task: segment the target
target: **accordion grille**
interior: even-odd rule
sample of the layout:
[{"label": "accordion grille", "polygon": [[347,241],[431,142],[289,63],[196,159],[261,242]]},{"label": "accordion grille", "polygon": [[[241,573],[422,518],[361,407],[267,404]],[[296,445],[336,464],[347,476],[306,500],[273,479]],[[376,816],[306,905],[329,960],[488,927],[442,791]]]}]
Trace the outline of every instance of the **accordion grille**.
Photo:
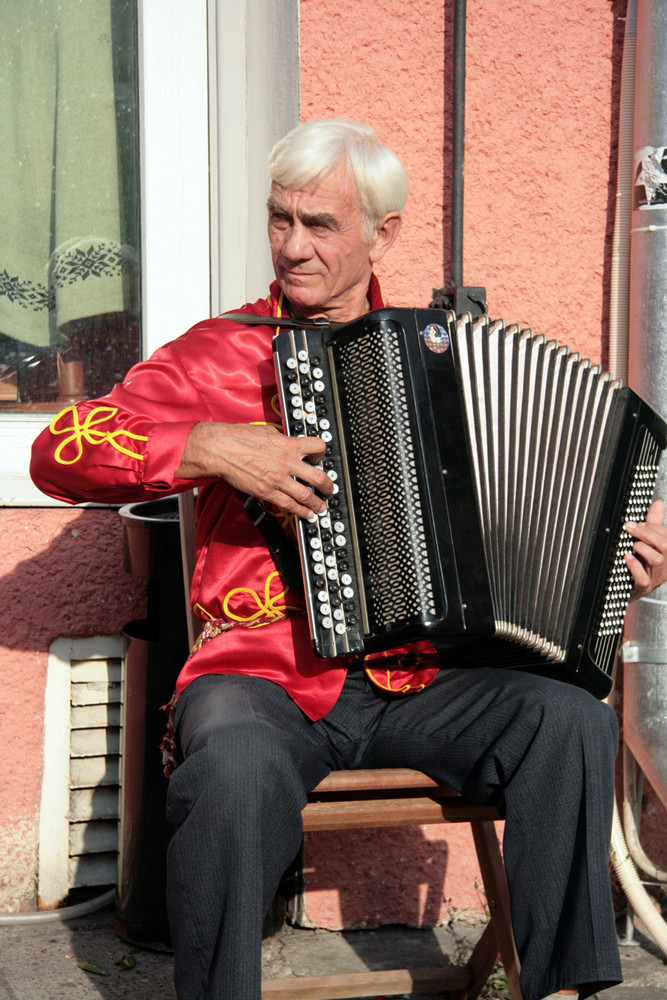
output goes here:
[{"label": "accordion grille", "polygon": [[438,610],[433,586],[428,539],[423,512],[429,506],[417,472],[422,462],[417,454],[418,442],[411,424],[410,388],[401,346],[400,328],[387,324],[355,340],[352,345],[341,345],[336,349],[335,366],[340,403],[347,415],[350,446],[346,458],[355,505],[354,514],[360,547],[364,549],[366,602],[370,625],[375,631],[436,616]]}]

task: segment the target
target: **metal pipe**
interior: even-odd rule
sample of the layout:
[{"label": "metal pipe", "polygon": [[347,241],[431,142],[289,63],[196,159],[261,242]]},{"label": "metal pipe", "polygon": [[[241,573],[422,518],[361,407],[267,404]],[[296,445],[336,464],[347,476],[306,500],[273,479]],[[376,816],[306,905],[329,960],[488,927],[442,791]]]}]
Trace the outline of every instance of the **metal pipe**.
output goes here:
[{"label": "metal pipe", "polygon": [[11,913],[0,913],[0,926],[35,924],[62,921],[87,915],[108,905],[114,901],[116,894],[116,889],[111,889],[87,901],[58,909],[51,910]]},{"label": "metal pipe", "polygon": [[609,359],[610,371],[615,377],[627,381],[630,262],[630,239],[634,164],[633,159],[633,142],[636,56],[636,22],[637,0],[629,0],[626,15],[623,48],[619,110],[619,134],[615,215],[612,248],[610,294],[609,347]]},{"label": "metal pipe", "polygon": [[[630,283],[628,325],[628,382],[660,412],[667,413],[667,178],[665,152],[667,141],[667,7],[662,0],[637,0],[633,162],[634,182],[630,242]],[[664,586],[631,606],[626,622],[626,640],[622,652],[624,664],[624,742],[667,809],[667,590]],[[660,919],[640,882],[620,831],[620,818],[614,817],[614,865],[630,903],[661,950],[667,955],[667,925]],[[664,499],[667,495],[667,467],[663,462],[655,493]]]},{"label": "metal pipe", "polygon": [[463,236],[465,125],[465,60],[466,38],[466,0],[455,0],[454,12],[453,67],[453,120],[452,143],[451,256],[450,268],[451,284],[454,288],[463,284]]},{"label": "metal pipe", "polygon": [[[632,217],[629,331],[629,382],[660,412],[667,413],[667,60],[667,4],[662,0],[637,0],[637,47],[634,120],[635,182]],[[626,642],[623,648],[624,668],[624,737],[636,760],[667,809],[667,586],[663,586],[649,596],[631,605],[626,626]],[[656,496],[667,498],[667,462],[663,461],[656,489]]]}]

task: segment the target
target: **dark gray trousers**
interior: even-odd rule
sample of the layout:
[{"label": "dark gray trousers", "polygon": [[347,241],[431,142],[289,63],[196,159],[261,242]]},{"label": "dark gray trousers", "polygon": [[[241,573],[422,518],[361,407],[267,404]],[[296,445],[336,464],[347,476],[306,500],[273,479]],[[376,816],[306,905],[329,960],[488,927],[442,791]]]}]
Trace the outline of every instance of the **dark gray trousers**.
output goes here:
[{"label": "dark gray trousers", "polygon": [[206,676],[192,683],[179,700],[175,731],[183,759],[170,780],[167,815],[175,830],[168,856],[168,900],[175,959],[175,984],[179,1000],[261,1000],[261,924],[283,873],[297,855],[301,837],[301,812],[309,792],[331,769],[412,766],[458,789],[473,801],[495,804],[506,820],[503,846],[524,1000],[537,1000],[567,985],[579,986],[582,999],[621,980],[608,869],[617,727],[613,709],[581,690],[559,682],[507,669],[441,669],[432,685],[418,694],[402,697],[382,694],[362,673],[350,673],[337,704],[325,718],[313,724],[274,682],[243,676]]}]

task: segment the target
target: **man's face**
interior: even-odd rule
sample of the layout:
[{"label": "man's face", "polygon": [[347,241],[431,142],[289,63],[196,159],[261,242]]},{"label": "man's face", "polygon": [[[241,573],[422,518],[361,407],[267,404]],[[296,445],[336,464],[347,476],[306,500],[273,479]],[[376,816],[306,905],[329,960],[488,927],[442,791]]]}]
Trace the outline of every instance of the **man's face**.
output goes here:
[{"label": "man's face", "polygon": [[364,240],[361,204],[357,186],[340,163],[320,181],[314,181],[301,189],[293,190],[276,183],[272,185],[268,205],[268,230],[274,270],[279,284],[300,317],[307,318],[324,315],[339,322],[348,322],[367,311],[366,296],[373,264],[374,235],[369,243]]}]

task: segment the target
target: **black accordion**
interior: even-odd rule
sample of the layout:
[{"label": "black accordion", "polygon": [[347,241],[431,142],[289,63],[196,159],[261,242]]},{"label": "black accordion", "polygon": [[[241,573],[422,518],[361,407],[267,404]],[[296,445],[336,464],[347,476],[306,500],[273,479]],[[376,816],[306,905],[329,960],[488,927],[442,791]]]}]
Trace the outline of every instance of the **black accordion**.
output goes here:
[{"label": "black accordion", "polygon": [[631,589],[631,577],[623,557],[633,544],[623,524],[644,519],[653,494],[661,452],[667,444],[667,425],[636,393],[560,343],[484,316],[475,319],[439,310],[380,309],[346,325],[316,329],[282,329],[274,336],[274,356],[285,429],[289,435],[314,434],[328,442],[323,465],[335,484],[326,514],[298,524],[299,545],[314,651],[324,657],[389,650],[425,638],[438,650],[492,637],[502,663],[537,670],[580,684],[601,698],[607,694]]}]

